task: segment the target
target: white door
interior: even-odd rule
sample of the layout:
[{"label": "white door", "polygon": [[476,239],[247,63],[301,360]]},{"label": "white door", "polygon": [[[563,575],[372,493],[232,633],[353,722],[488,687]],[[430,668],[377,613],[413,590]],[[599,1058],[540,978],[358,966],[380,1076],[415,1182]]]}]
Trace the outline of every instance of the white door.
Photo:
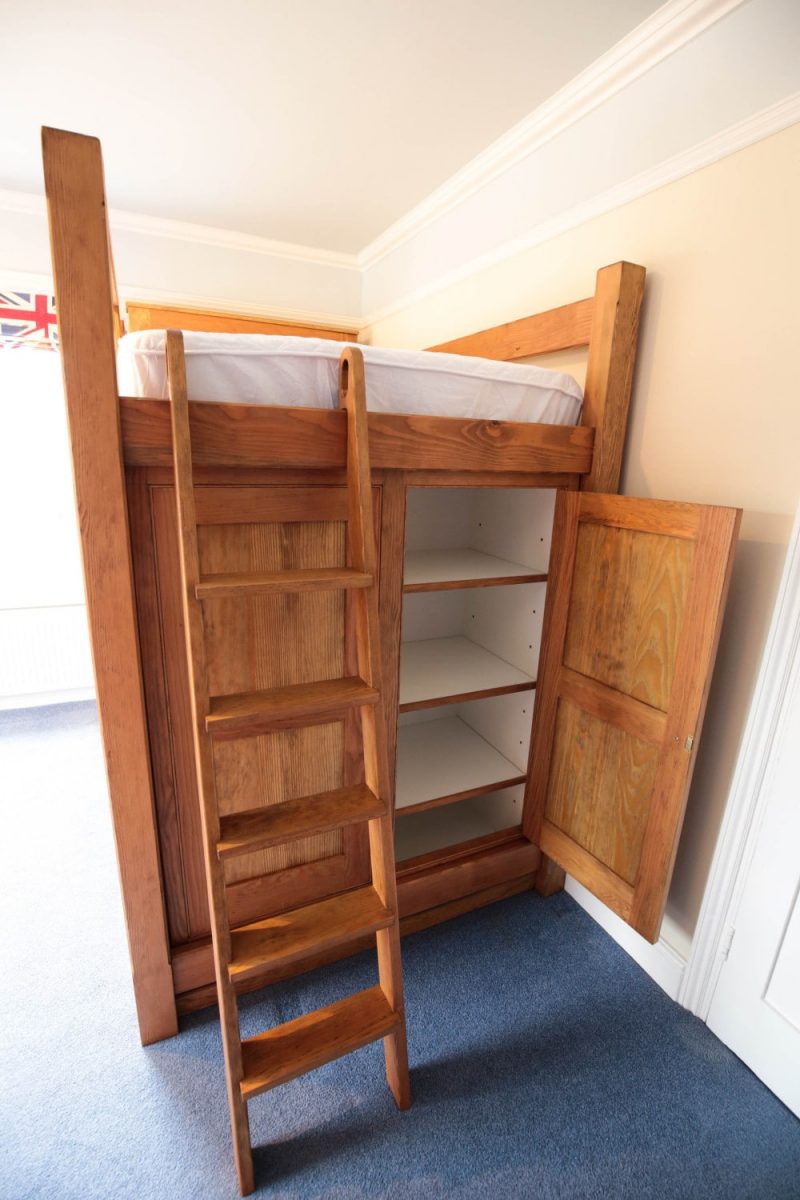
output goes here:
[{"label": "white door", "polygon": [[[789,662],[784,662],[787,684],[780,708],[762,782],[759,802],[743,859],[740,886],[729,911],[728,952],[713,992],[708,1018],[709,1026],[796,1115],[800,1116],[800,617],[797,603],[791,604],[793,628],[787,644]],[[782,597],[800,592],[797,582],[786,579]],[[790,553],[789,568],[800,574],[799,555]]]}]

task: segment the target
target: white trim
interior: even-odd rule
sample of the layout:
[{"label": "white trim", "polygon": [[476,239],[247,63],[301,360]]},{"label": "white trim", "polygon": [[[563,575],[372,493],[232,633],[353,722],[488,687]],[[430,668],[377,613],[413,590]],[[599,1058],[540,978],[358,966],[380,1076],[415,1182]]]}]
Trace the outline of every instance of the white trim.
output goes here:
[{"label": "white trim", "polygon": [[112,229],[153,237],[158,237],[278,258],[354,271],[360,270],[356,255],[269,239],[259,236],[208,226],[129,212],[123,210],[109,209],[109,222]]},{"label": "white trim", "polygon": [[662,937],[654,945],[647,942],[576,880],[568,875],[565,890],[673,1000],[678,998],[686,966],[686,959]]},{"label": "white trim", "polygon": [[52,276],[46,274],[3,269],[0,278],[0,286],[9,291],[43,293],[53,294],[54,288]]},{"label": "white trim", "polygon": [[501,244],[490,251],[463,263],[459,267],[404,295],[362,319],[362,327],[369,327],[466,279],[563,234],[576,227],[702,169],[800,121],[800,91],[795,93],[692,147],[556,216],[536,226],[521,236]]},{"label": "white trim", "polygon": [[90,700],[96,700],[95,688],[80,688],[7,697],[0,697],[0,712],[17,710]]},{"label": "white trim", "polygon": [[724,961],[723,938],[731,924],[745,884],[746,864],[752,852],[762,810],[768,799],[764,784],[784,709],[784,705],[800,646],[800,508],[788,547],[783,575],[714,858],[712,864],[683,984],[678,997],[679,1002],[703,1020],[707,1018],[716,984]]},{"label": "white trim", "polygon": [[[235,231],[110,208],[108,216],[111,229],[151,237],[157,237],[301,262],[355,271],[360,270],[357,255],[279,241]],[[0,211],[14,212],[43,217],[47,214],[44,197],[38,194],[0,189]]]},{"label": "white trim", "polygon": [[124,295],[124,303],[137,303],[214,312],[264,320],[322,327],[327,329],[358,333],[365,325],[362,318],[352,315],[302,309],[284,308],[277,306],[266,307],[242,302],[233,302],[228,298],[212,297],[194,294],[180,293],[145,287],[131,287],[120,285],[120,290]]},{"label": "white trim", "polygon": [[370,267],[544,144],[560,134],[739,6],[744,0],[669,0],[659,9],[530,114],[474,158],[416,206],[391,225],[358,254],[358,263],[364,268]]}]

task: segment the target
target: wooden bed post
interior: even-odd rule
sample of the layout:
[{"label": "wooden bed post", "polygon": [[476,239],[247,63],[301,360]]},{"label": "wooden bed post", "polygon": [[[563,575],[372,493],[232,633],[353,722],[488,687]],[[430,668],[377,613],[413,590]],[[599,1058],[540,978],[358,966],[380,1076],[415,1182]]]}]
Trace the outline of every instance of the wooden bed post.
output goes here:
[{"label": "wooden bed post", "polygon": [[145,1045],[177,1033],[177,1018],[162,892],[136,620],[116,379],[114,299],[100,143],[97,139],[47,128],[42,132],[45,181],[63,371],[95,676],[141,1040]]},{"label": "wooden bed post", "polygon": [[581,490],[614,493],[618,492],[637,345],[639,318],[644,289],[645,268],[625,261],[600,269],[597,275],[581,424],[596,428],[596,436],[591,472],[581,478]]},{"label": "wooden bed post", "polygon": [[[596,430],[591,473],[581,477],[580,490],[614,493],[618,492],[637,346],[639,321],[646,272],[644,267],[622,261],[600,269],[597,273],[581,423]],[[540,895],[549,896],[564,888],[565,871],[544,854],[533,885]]]}]

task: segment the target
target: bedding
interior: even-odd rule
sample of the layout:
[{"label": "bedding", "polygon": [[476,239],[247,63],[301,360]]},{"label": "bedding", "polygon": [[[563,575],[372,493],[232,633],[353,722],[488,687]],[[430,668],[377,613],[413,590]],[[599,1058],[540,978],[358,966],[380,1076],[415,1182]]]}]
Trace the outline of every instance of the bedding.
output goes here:
[{"label": "bedding", "polygon": [[[375,411],[570,425],[578,423],[582,402],[581,388],[571,376],[534,366],[439,353],[360,346],[364,357],[368,409]],[[338,363],[344,343],[324,339],[253,334],[222,334],[185,331],[184,336],[188,392],[190,400],[323,408],[337,407]],[[118,383],[120,394],[166,399],[165,331],[147,330],[123,336],[118,345]]]}]

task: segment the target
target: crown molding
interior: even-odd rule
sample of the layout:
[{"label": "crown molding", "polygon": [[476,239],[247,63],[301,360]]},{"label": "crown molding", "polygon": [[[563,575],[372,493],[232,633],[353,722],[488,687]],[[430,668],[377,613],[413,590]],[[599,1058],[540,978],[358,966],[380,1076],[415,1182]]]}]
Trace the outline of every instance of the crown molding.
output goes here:
[{"label": "crown molding", "polygon": [[157,237],[278,258],[354,271],[360,270],[357,255],[273,240],[230,230],[129,212],[124,210],[109,209],[109,222],[113,229],[153,237]]},{"label": "crown molding", "polygon": [[550,240],[586,222],[706,167],[800,121],[800,91],[779,102],[641,173],[536,226],[521,236],[505,242],[422,286],[399,297],[390,304],[362,317],[362,328],[368,328],[389,317],[501,262]]},{"label": "crown molding", "polygon": [[743,3],[746,0],[668,0],[665,4],[544,103],[479,154],[426,198],[389,227],[358,254],[357,261],[366,270],[524,158],[580,120]]},{"label": "crown molding", "polygon": [[[110,208],[109,223],[112,230],[255,254],[315,265],[327,266],[353,271],[360,271],[357,255],[278,241],[235,231]],[[38,216],[46,215],[46,205],[43,195],[0,189],[0,210]]]}]

